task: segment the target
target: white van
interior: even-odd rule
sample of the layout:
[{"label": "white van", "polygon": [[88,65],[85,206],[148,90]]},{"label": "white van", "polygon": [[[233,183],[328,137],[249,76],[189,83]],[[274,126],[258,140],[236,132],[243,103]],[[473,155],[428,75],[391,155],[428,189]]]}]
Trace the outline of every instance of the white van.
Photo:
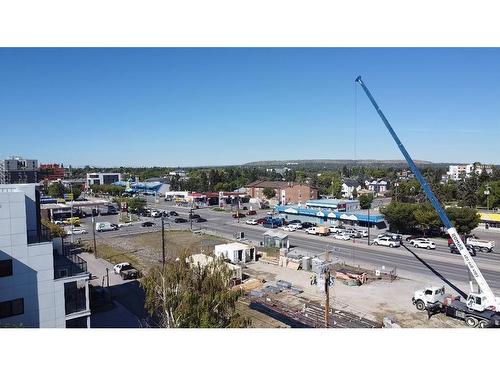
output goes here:
[{"label": "white van", "polygon": [[115,226],[111,225],[111,223],[107,222],[99,222],[101,223],[96,223],[96,231],[99,232],[110,231],[115,230],[118,228]]}]

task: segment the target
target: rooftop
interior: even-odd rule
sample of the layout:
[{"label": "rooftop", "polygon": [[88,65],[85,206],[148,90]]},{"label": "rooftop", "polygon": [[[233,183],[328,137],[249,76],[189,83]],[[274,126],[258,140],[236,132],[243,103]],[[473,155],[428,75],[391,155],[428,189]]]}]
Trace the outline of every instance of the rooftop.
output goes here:
[{"label": "rooftop", "polygon": [[215,246],[217,250],[232,251],[246,249],[251,249],[252,247],[248,245],[236,242],[231,243],[218,245]]}]

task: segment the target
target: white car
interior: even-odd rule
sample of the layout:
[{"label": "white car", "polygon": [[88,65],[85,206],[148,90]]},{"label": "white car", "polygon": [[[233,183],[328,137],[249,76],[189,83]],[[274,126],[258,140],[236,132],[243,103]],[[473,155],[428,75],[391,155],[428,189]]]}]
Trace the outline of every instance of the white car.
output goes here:
[{"label": "white car", "polygon": [[308,234],[310,234],[314,235],[318,234],[317,229],[316,227],[311,227],[309,228],[308,228],[304,231]]},{"label": "white car", "polygon": [[331,233],[341,233],[345,230],[341,227],[337,226],[333,226],[329,227],[330,234]]},{"label": "white car", "polygon": [[427,238],[416,238],[412,239],[409,241],[411,245],[415,245],[415,242],[425,241],[429,241],[428,240]]},{"label": "white car", "polygon": [[285,231],[292,232],[296,230],[294,227],[290,226],[284,226],[281,228]]},{"label": "white car", "polygon": [[127,222],[129,223],[119,223],[118,226],[119,228],[132,226],[134,224],[131,222]]},{"label": "white car", "polygon": [[368,237],[368,231],[366,230],[358,230],[358,231],[361,235],[363,237]]},{"label": "white car", "polygon": [[399,247],[400,246],[400,242],[389,238],[376,238],[373,242],[374,245],[381,246],[395,247]]},{"label": "white car", "polygon": [[248,219],[250,220],[246,220],[246,224],[249,225],[258,225],[258,223],[256,219]]},{"label": "white car", "polygon": [[414,247],[419,248],[432,249],[436,249],[436,247],[435,243],[429,240],[414,240],[413,243]]},{"label": "white car", "polygon": [[348,234],[344,233],[337,233],[332,236],[336,239],[343,240],[345,240],[346,241],[351,239],[351,238]]},{"label": "white car", "polygon": [[62,220],[56,220],[55,219],[54,224],[59,225],[64,225],[64,221]]},{"label": "white car", "polygon": [[66,232],[68,233],[66,234],[71,235],[77,235],[86,234],[88,233],[87,230],[86,230],[82,228],[75,228]]},{"label": "white car", "polygon": [[131,264],[127,262],[123,262],[123,263],[116,264],[113,268],[115,274],[119,274],[121,270],[124,266],[128,266]]},{"label": "white car", "polygon": [[288,227],[293,228],[296,230],[302,229],[303,228],[301,223],[292,223],[294,224],[289,224]]},{"label": "white car", "polygon": [[266,215],[271,216],[273,215],[273,212],[272,211],[268,211],[266,214]]}]

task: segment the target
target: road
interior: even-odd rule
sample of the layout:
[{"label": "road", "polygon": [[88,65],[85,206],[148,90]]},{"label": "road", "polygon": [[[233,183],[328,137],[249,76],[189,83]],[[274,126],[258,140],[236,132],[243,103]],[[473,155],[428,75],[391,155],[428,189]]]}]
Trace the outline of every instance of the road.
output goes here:
[{"label": "road", "polygon": [[[354,243],[350,241],[335,240],[332,236],[324,237],[309,235],[302,231],[288,232],[291,247],[312,256],[324,254],[327,249],[333,251],[333,256],[339,260],[351,264],[372,268],[384,266],[388,268],[396,268],[399,276],[427,280],[431,282],[449,282],[450,287],[456,284],[463,288],[469,282],[469,274],[460,255],[450,253],[447,245],[447,241],[443,239],[436,239],[437,248],[434,250],[416,249],[407,245],[396,248],[391,248],[375,246],[368,246],[367,239],[356,239]],[[244,232],[245,240],[256,245],[263,241],[263,233],[269,229],[259,226],[245,225],[246,218],[238,220],[232,218],[229,213],[219,212],[206,208],[195,211],[208,221],[203,223],[193,223],[193,229],[202,229],[226,238],[235,238],[235,233]],[[488,282],[495,291],[500,292],[500,254],[494,253],[479,253],[475,259]],[[142,228],[139,223],[116,231],[97,233],[97,241],[101,238],[125,236],[161,230],[161,219],[146,218],[150,221],[155,221],[156,227]],[[147,206],[167,210],[175,210],[183,217],[188,218],[189,208],[174,206],[168,202],[156,202],[149,198]],[[190,229],[190,223],[179,224],[173,223],[172,218],[166,218],[166,229]],[[88,229],[89,234],[81,236],[82,239],[92,239],[90,219],[82,219],[82,225]],[[96,221],[104,221],[117,222],[118,215],[99,217]],[[260,211],[255,218],[259,218],[265,216],[266,211]],[[380,232],[372,229],[372,238]],[[495,239],[496,233],[486,233]],[[489,239],[482,231],[481,238]]]}]

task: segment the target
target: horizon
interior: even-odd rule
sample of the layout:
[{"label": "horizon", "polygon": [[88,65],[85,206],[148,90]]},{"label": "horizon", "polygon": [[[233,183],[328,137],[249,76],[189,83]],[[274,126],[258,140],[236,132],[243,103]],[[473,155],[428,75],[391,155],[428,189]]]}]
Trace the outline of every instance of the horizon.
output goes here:
[{"label": "horizon", "polygon": [[500,164],[500,155],[489,152],[497,146],[495,135],[500,135],[499,84],[500,48],[235,48],[2,48],[0,52],[0,123],[4,129],[4,151],[5,155],[18,154],[47,163],[70,165],[99,165],[107,169],[114,165],[176,165],[180,167],[240,165],[258,160],[372,159],[383,160],[400,159],[399,151],[363,92],[353,81],[360,73],[384,112],[412,156],[416,159],[442,163],[463,158],[465,149],[472,159],[467,164],[479,159],[486,164]]}]

